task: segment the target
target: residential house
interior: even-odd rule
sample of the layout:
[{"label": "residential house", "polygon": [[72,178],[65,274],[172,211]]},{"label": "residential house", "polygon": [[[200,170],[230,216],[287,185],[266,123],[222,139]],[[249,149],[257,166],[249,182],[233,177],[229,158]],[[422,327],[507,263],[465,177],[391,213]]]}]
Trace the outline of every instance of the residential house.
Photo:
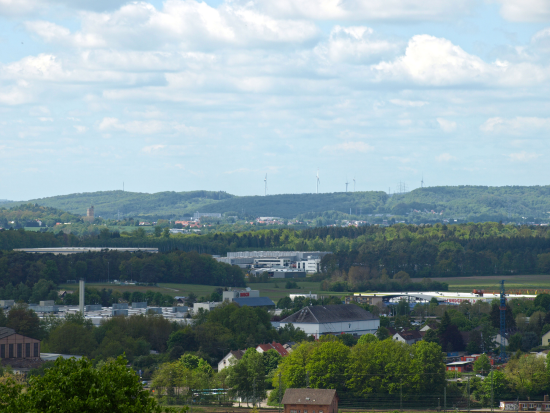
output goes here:
[{"label": "residential house", "polygon": [[508,411],[550,411],[550,400],[548,395],[545,395],[543,401],[532,401],[534,400],[520,401],[515,400],[509,401],[501,401],[499,406],[501,410]]},{"label": "residential house", "polygon": [[286,357],[289,353],[285,348],[284,346],[279,343],[274,342],[266,344],[261,344],[256,347],[256,349],[260,354],[269,350],[274,350],[278,352],[281,357]]},{"label": "residential house", "polygon": [[285,391],[282,403],[284,406],[284,413],[338,413],[338,397],[335,390],[331,389],[318,389],[302,388],[298,389],[290,388]]},{"label": "residential house", "polygon": [[550,344],[550,331],[542,335],[542,345],[545,346],[549,346]]},{"label": "residential house", "polygon": [[391,337],[395,340],[411,345],[417,342],[422,340],[422,336],[420,332],[416,330],[404,330],[400,332],[397,332]]},{"label": "residential house", "polygon": [[218,364],[218,372],[224,369],[225,368],[230,366],[240,360],[243,356],[246,350],[237,350],[233,351],[232,349]]}]

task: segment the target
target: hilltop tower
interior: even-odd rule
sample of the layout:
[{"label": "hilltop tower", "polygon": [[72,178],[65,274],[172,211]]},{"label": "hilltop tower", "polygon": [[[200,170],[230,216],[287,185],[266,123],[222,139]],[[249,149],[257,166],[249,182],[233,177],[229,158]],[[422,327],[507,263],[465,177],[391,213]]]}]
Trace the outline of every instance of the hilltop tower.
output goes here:
[{"label": "hilltop tower", "polygon": [[94,206],[91,206],[91,207],[87,209],[87,213],[86,220],[93,222],[95,218],[94,211]]}]

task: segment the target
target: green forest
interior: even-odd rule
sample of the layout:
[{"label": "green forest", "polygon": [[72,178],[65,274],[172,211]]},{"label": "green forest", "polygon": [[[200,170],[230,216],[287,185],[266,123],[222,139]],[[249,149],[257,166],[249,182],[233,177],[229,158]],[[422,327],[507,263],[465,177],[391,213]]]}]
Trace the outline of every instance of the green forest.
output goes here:
[{"label": "green forest", "polygon": [[[136,253],[112,251],[107,252],[64,255],[42,254],[31,254],[20,252],[0,251],[0,288],[6,288],[21,285],[31,288],[40,280],[50,281],[57,284],[82,278],[89,282],[103,281],[107,279],[132,280],[147,284],[163,283],[196,284],[235,287],[245,287],[244,273],[237,267],[218,262],[208,255],[175,250],[167,253],[152,254],[141,252]],[[11,298],[7,292],[5,299]]]},{"label": "green forest", "polygon": [[288,194],[261,196],[235,196],[222,192],[208,191],[141,193],[122,191],[108,191],[74,194],[37,199],[24,202],[11,202],[1,204],[6,209],[29,202],[38,205],[56,208],[80,216],[85,214],[88,207],[94,204],[97,217],[114,218],[120,215],[124,217],[178,218],[191,215],[195,212],[216,212],[230,215],[265,216],[275,216],[289,219],[302,215],[314,218],[332,210],[358,218],[366,218],[377,214],[392,215],[410,223],[428,222],[446,219],[455,219],[459,222],[510,221],[521,223],[547,219],[550,208],[550,186],[513,186],[497,187],[475,186],[422,187],[406,193],[389,194],[375,191],[310,194]]}]

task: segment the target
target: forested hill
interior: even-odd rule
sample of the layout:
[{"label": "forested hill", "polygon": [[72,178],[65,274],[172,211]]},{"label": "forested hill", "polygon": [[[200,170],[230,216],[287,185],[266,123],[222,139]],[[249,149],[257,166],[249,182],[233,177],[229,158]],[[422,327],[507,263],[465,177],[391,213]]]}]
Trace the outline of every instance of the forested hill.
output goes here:
[{"label": "forested hill", "polygon": [[176,217],[192,214],[198,210],[202,211],[204,206],[234,196],[224,192],[202,191],[178,192],[162,192],[151,194],[116,190],[118,191],[105,191],[64,195],[30,200],[29,201],[4,203],[1,207],[10,208],[24,204],[31,203],[60,209],[78,215],[86,215],[87,208],[93,205],[95,209],[95,215],[105,218],[115,218],[119,213],[123,216],[143,216]]},{"label": "forested hill", "polygon": [[[550,217],[550,186],[512,186],[500,187],[464,186],[448,187],[438,187],[418,188],[408,193],[388,195],[384,192],[358,192],[314,194],[290,194],[259,196],[234,196],[224,192],[201,191],[183,192],[161,192],[153,194],[115,191],[74,194],[31,200],[26,202],[60,209],[78,215],[85,215],[87,206],[95,205],[96,216],[115,218],[118,212],[127,217],[179,218],[197,212],[217,212],[232,215],[265,216],[276,216],[284,218],[294,218],[300,215],[313,218],[329,211],[337,211],[359,217],[371,214],[390,214],[407,218],[412,222],[446,218],[457,219],[461,222],[505,221],[526,222]],[[23,202],[1,204],[8,209]]]}]

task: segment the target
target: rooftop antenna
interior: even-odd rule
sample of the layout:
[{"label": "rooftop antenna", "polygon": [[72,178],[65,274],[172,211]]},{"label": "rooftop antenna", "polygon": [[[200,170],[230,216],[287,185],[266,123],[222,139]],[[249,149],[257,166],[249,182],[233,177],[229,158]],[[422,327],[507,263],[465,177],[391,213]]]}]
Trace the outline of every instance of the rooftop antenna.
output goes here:
[{"label": "rooftop antenna", "polygon": [[267,172],[264,179],[265,188],[264,189],[264,196],[268,195],[267,194]]},{"label": "rooftop antenna", "polygon": [[346,176],[346,184],[345,182],[346,188],[346,194],[348,191],[348,185],[349,183]]},{"label": "rooftop antenna", "polygon": [[355,187],[356,181],[355,176],[354,174],[353,183],[353,192],[355,192]]},{"label": "rooftop antenna", "polygon": [[320,178],[319,180],[319,169],[317,172],[316,182],[317,192],[316,191],[317,195],[319,192]]}]

